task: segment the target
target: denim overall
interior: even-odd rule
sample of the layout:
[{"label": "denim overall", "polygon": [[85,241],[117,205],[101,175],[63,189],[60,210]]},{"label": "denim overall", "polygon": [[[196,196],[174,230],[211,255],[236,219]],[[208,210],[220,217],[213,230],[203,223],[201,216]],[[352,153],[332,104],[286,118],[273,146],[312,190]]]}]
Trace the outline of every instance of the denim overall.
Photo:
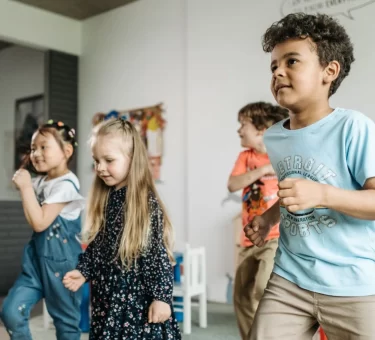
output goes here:
[{"label": "denim overall", "polygon": [[[59,215],[46,230],[38,233],[34,232],[30,241],[25,247],[22,264],[22,272],[11,289],[3,304],[3,309],[0,316],[12,340],[28,340],[32,339],[29,327],[29,321],[30,311],[37,302],[44,298],[49,313],[53,319],[56,330],[56,336],[58,340],[80,340],[79,322],[80,316],[81,290],[76,293],[67,290],[62,283],[62,279],[67,272],[75,269],[82,246],[76,238],[81,231],[81,220],[79,216],[76,220],[66,220]],[[71,180],[65,179],[73,184],[76,190],[79,191]]]}]

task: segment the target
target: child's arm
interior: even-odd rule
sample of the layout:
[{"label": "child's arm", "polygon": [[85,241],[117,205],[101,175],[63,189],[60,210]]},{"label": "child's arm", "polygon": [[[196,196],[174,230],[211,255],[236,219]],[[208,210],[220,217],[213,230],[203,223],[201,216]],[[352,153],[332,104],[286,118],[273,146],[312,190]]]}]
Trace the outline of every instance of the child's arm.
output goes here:
[{"label": "child's arm", "polygon": [[375,177],[366,180],[362,190],[347,190],[324,184],[314,182],[314,181],[302,179],[287,179],[279,183],[280,190],[279,195],[281,199],[281,203],[285,205],[289,211],[294,212],[318,206],[323,206],[340,212],[355,218],[366,220],[375,220]]},{"label": "child's arm", "polygon": [[153,201],[151,204],[151,236],[150,245],[147,251],[142,255],[141,259],[143,276],[147,294],[151,297],[153,301],[149,309],[148,318],[150,322],[157,323],[166,321],[170,316],[171,312],[170,305],[172,302],[173,280],[173,271],[172,264],[169,258],[163,239],[163,235],[164,221],[163,214],[158,204]]},{"label": "child's arm", "polygon": [[280,203],[278,199],[274,204],[261,215],[270,227],[271,228],[280,222]]},{"label": "child's arm", "polygon": [[13,181],[17,187],[20,191],[25,216],[28,222],[31,226],[35,232],[41,232],[48,228],[60,213],[64,207],[68,202],[64,203],[46,204],[41,207],[38,202],[32,185],[30,173],[24,169],[20,169],[14,174]]},{"label": "child's arm", "polygon": [[323,203],[327,208],[333,209],[350,216],[365,220],[375,220],[375,177],[374,177],[367,180],[362,190],[355,191],[342,189],[331,186],[327,186],[325,192]]},{"label": "child's arm", "polygon": [[295,179],[289,178],[279,183],[280,188],[279,195],[281,199],[281,203],[285,205],[289,211],[294,212],[319,206],[326,207],[340,212],[347,215],[364,220],[375,220],[375,177],[368,179],[365,183],[362,190],[347,190],[335,187],[330,185],[318,183],[304,179]]},{"label": "child's arm", "polygon": [[79,255],[78,262],[76,269],[82,274],[85,279],[85,281],[90,281],[92,277],[93,268],[94,264],[94,251],[95,249],[98,245],[100,237],[100,231],[99,233],[92,242],[89,243],[86,249],[83,253]]},{"label": "child's arm", "polygon": [[275,203],[265,212],[262,215],[254,217],[254,218],[249,224],[245,226],[244,231],[246,235],[256,246],[260,247],[264,245],[266,241],[265,241],[272,227],[277,224],[280,220],[280,205],[279,200]]},{"label": "child's arm", "polygon": [[262,177],[268,174],[274,174],[274,171],[271,164],[266,165],[247,172],[243,174],[239,175],[231,175],[229,178],[227,186],[229,191],[230,192],[234,192],[244,188],[250,185],[255,182]]},{"label": "child's arm", "polygon": [[76,292],[86,281],[91,281],[94,263],[94,250],[98,245],[99,237],[98,239],[98,235],[87,247],[84,253],[80,254],[78,259],[78,263],[75,270],[73,270],[67,273],[66,274],[63,279],[63,283],[66,288],[74,292]]}]

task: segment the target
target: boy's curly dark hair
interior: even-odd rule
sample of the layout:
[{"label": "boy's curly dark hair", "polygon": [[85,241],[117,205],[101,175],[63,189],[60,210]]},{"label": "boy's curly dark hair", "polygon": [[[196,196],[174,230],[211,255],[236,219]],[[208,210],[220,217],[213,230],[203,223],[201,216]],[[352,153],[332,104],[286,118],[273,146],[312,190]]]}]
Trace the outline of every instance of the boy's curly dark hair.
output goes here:
[{"label": "boy's curly dark hair", "polygon": [[329,96],[334,94],[345,77],[349,74],[352,62],[354,61],[353,46],[348,35],[343,27],[336,20],[329,16],[324,14],[310,15],[303,13],[296,13],[288,15],[268,28],[263,37],[262,45],[265,52],[271,52],[277,44],[281,43],[289,39],[298,38],[310,38],[316,44],[317,52],[320,62],[323,67],[327,66],[331,61],[335,60],[340,63],[341,68],[338,76],[336,80],[332,82],[329,94]]},{"label": "boy's curly dark hair", "polygon": [[288,117],[288,110],[279,106],[272,105],[272,104],[260,101],[248,104],[241,108],[238,114],[238,121],[242,118],[246,118],[250,120],[257,130],[261,130],[266,129],[278,122]]}]

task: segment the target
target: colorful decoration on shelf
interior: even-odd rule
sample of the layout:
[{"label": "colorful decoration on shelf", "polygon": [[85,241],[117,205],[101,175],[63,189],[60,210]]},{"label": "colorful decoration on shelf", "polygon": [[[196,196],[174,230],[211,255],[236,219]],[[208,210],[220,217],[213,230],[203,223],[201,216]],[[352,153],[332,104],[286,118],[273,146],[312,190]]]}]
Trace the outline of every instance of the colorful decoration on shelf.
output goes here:
[{"label": "colorful decoration on shelf", "polygon": [[104,113],[100,112],[95,114],[92,121],[93,126],[94,126],[105,120],[113,118],[121,118],[131,122],[139,132],[147,148],[153,177],[155,181],[160,182],[160,170],[162,162],[163,150],[163,133],[166,123],[165,119],[163,117],[163,104],[161,103],[156,105],[148,107],[117,111],[118,110],[113,110],[108,113]]}]

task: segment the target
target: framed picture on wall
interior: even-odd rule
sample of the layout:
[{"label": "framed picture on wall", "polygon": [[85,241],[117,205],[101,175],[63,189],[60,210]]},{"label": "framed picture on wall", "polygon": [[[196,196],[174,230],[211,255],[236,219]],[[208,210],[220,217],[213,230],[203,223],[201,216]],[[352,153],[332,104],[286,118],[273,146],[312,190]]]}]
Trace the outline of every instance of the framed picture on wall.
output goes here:
[{"label": "framed picture on wall", "polygon": [[[44,97],[42,94],[25,98],[17,99],[15,103],[15,125],[14,134],[15,138],[14,167],[14,171],[24,165],[25,160],[29,153],[31,140],[33,134],[38,127],[46,121],[44,106]],[[25,167],[30,171],[29,167]]]}]

